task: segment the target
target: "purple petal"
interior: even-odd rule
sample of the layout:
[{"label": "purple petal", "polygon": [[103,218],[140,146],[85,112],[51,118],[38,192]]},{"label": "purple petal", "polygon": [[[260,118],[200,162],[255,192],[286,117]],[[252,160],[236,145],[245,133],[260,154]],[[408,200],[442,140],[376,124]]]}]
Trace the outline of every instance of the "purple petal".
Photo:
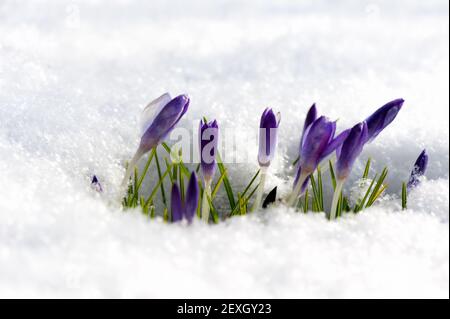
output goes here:
[{"label": "purple petal", "polygon": [[177,222],[181,220],[184,214],[183,210],[183,206],[181,198],[180,191],[178,186],[175,182],[172,186],[171,195],[171,206],[172,220],[173,222]]},{"label": "purple petal", "polygon": [[140,146],[141,150],[145,152],[156,146],[164,140],[168,134],[172,131],[175,126],[186,112],[188,108],[190,100],[186,95],[180,95],[171,100],[170,102],[165,105],[155,118],[149,128],[146,130],[141,139]]},{"label": "purple petal", "polygon": [[202,171],[204,178],[208,179],[212,178],[215,172],[215,158],[217,153],[218,143],[218,135],[219,131],[217,120],[209,123],[204,123],[201,119],[200,123],[199,136],[199,148],[200,152],[201,164]]},{"label": "purple petal", "polygon": [[310,108],[306,116],[302,132],[301,140],[300,141],[300,145],[304,144],[303,143],[303,139],[305,135],[305,133],[308,128],[317,118],[317,110],[315,102]]},{"label": "purple petal", "polygon": [[368,130],[368,141],[371,141],[394,120],[401,108],[404,102],[404,99],[397,99],[387,103],[381,107],[375,112],[365,120],[367,122]]},{"label": "purple petal", "polygon": [[300,154],[300,159],[299,164],[305,172],[312,173],[316,168],[322,156],[322,154],[327,147],[330,140],[333,136],[335,128],[335,123],[330,121],[327,117],[322,116],[312,123],[309,129],[304,137],[303,143]]},{"label": "purple petal", "polygon": [[427,169],[428,163],[428,153],[427,155],[425,148],[420,154],[415,163],[409,179],[407,187],[410,189],[416,187],[420,182],[420,177],[424,175]]},{"label": "purple petal", "polygon": [[322,154],[321,160],[323,160],[325,158],[334,151],[338,149],[340,150],[340,147],[348,136],[351,130],[352,129],[347,129],[342,132],[330,142]]},{"label": "purple petal", "polygon": [[357,124],[353,127],[342,145],[342,148],[340,152],[340,155],[337,161],[336,166],[337,175],[338,179],[342,180],[347,178],[355,161],[362,151],[365,143],[366,143],[368,135],[368,130],[366,122],[362,122]]},{"label": "purple petal", "polygon": [[189,181],[187,188],[186,195],[186,199],[185,214],[186,218],[189,222],[190,223],[193,219],[197,210],[199,199],[199,190],[197,178],[195,172],[192,172]]},{"label": "purple petal", "polygon": [[268,166],[273,158],[275,154],[276,145],[277,141],[277,130],[279,122],[277,117],[271,109],[266,109],[263,113],[261,118],[260,125],[259,144],[258,161],[261,166]]}]

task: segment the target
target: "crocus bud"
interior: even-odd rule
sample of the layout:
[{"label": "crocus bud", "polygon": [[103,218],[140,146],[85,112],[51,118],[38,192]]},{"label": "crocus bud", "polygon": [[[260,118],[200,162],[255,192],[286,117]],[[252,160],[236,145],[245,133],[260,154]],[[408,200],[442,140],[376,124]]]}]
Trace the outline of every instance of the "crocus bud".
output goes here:
[{"label": "crocus bud", "polygon": [[192,221],[194,217],[198,206],[199,200],[199,188],[197,178],[195,172],[192,172],[188,183],[186,194],[185,212],[185,216],[189,223],[192,222]]},{"label": "crocus bud", "polygon": [[299,164],[304,174],[310,174],[314,172],[323,156],[325,150],[333,139],[336,127],[336,123],[323,116],[321,116],[316,120],[307,128],[303,137],[300,153],[300,157]]},{"label": "crocus bud", "polygon": [[259,144],[258,161],[260,166],[265,167],[269,166],[271,161],[274,157],[276,148],[277,140],[277,134],[278,128],[280,121],[280,112],[276,116],[272,110],[273,109],[266,108],[261,117],[260,125]]},{"label": "crocus bud", "polygon": [[178,185],[175,182],[172,186],[171,195],[171,205],[172,221],[175,222],[181,221],[183,217],[184,213],[184,209]]},{"label": "crocus bud", "polygon": [[161,96],[150,103],[145,107],[142,113],[141,120],[142,134],[139,147],[138,148],[130,162],[126,171],[120,187],[120,196],[125,191],[127,184],[132,173],[140,158],[146,153],[163,141],[172,130],[186,112],[188,108],[190,100],[186,95],[180,95],[173,99],[166,93]]},{"label": "crocus bud", "polygon": [[362,122],[355,125],[350,131],[347,137],[343,143],[336,165],[336,175],[339,180],[345,180],[348,176],[355,161],[362,151],[364,146],[367,141],[368,135],[368,128],[366,122]]},{"label": "crocus bud", "polygon": [[305,132],[309,127],[317,118],[317,110],[315,102],[309,109],[305,119],[301,137],[300,141],[300,145],[304,144],[303,143],[303,139],[305,134]]},{"label": "crocus bud", "polygon": [[411,189],[419,185],[420,181],[420,177],[424,175],[426,171],[428,164],[428,155],[424,149],[420,154],[415,163],[412,171],[410,177],[410,178],[406,188]]},{"label": "crocus bud", "polygon": [[103,190],[102,186],[98,180],[98,178],[94,175],[91,182],[91,188],[97,192],[102,193],[103,191]]},{"label": "crocus bud", "polygon": [[371,141],[394,120],[401,108],[404,102],[404,99],[397,99],[388,103],[381,107],[365,120],[367,124],[368,132],[368,138],[369,143]]},{"label": "crocus bud", "polygon": [[[180,95],[170,100],[170,97],[167,93],[165,94],[148,105],[146,109],[151,108],[155,113],[150,117],[145,120],[145,126],[143,135],[142,135],[139,148],[144,152],[147,152],[162,142],[173,129],[187,110],[190,102],[189,98],[185,95]],[[144,113],[150,114],[150,110],[144,110]]]},{"label": "crocus bud", "polygon": [[216,162],[215,159],[217,151],[218,143],[218,125],[216,121],[217,120],[207,123],[201,120],[199,130],[199,145],[201,161],[201,167],[203,176],[206,181],[211,181],[214,175],[216,167],[215,166]]}]

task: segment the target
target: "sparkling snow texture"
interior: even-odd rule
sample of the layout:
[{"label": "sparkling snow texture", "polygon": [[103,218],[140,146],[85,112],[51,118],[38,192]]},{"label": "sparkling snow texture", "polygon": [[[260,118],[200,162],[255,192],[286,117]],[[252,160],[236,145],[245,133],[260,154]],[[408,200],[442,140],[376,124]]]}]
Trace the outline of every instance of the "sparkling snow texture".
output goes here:
[{"label": "sparkling snow texture", "polygon": [[[0,297],[445,297],[449,297],[449,84],[448,1],[441,1],[240,1],[128,1],[46,0],[23,2],[5,0],[0,3]],[[214,227],[197,223],[189,227],[147,220],[137,212],[122,213],[108,196],[122,179],[124,161],[130,158],[139,141],[138,116],[147,102],[165,92],[189,94],[193,103],[180,125],[188,127],[202,115],[217,119],[222,127],[256,129],[261,112],[267,105],[281,111],[279,156],[270,169],[266,188],[278,185],[283,193],[289,190],[294,175],[289,165],[295,158],[306,109],[315,101],[320,113],[338,119],[339,131],[367,117],[374,109],[399,96],[407,101],[395,122],[366,148],[355,167],[347,191],[360,176],[367,157],[373,156],[375,173],[387,165],[390,169],[388,194],[374,208],[336,222],[327,222],[322,214],[301,214],[279,207],[247,217],[233,219]],[[399,196],[401,181],[406,181],[415,159],[424,147],[431,156],[425,182],[409,195],[409,211],[401,212]],[[241,189],[256,169],[256,145],[254,149],[254,163],[229,166],[233,185]],[[102,197],[90,190],[89,179],[95,172],[108,192]]]}]

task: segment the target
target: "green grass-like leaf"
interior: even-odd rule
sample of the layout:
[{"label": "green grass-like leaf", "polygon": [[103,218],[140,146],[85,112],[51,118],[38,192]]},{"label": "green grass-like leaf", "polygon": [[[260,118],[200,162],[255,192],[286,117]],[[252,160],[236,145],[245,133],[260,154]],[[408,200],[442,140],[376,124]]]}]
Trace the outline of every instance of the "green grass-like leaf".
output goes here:
[{"label": "green grass-like leaf", "polygon": [[377,179],[377,174],[374,179],[373,179],[366,192],[363,198],[356,204],[354,209],[354,213],[357,213],[363,209],[363,208],[366,203],[368,197],[371,191],[376,179]]},{"label": "green grass-like leaf", "polygon": [[402,202],[402,209],[405,210],[407,209],[407,185],[404,181],[402,184],[402,194],[401,198]]},{"label": "green grass-like leaf", "polygon": [[218,167],[220,172],[220,174],[224,174],[223,182],[224,186],[226,192],[230,207],[231,210],[235,210],[234,209],[236,205],[235,199],[233,193],[232,187],[227,175],[225,166],[224,165],[219,154],[217,154],[216,158]]},{"label": "green grass-like leaf", "polygon": [[366,163],[362,178],[365,179],[367,179],[369,172],[371,164],[371,158],[369,157]]},{"label": "green grass-like leaf", "polygon": [[388,171],[387,167],[385,167],[382,172],[371,194],[365,207],[367,208],[372,206],[373,204],[379,197],[387,187],[386,185],[382,185],[388,173]]}]

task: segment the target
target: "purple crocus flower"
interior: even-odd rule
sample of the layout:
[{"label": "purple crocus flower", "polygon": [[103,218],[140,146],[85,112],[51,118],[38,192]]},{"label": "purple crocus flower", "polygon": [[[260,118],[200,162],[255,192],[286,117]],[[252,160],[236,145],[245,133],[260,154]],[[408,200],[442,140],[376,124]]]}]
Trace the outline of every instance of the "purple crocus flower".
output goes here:
[{"label": "purple crocus flower", "polygon": [[262,198],[264,190],[266,173],[269,166],[274,157],[277,143],[277,134],[278,128],[280,121],[280,113],[275,114],[272,109],[266,108],[263,113],[260,120],[259,143],[258,160],[260,167],[260,181],[256,195],[256,199],[252,208],[252,211],[261,207]]},{"label": "purple crocus flower", "polygon": [[366,121],[356,124],[350,131],[342,145],[337,159],[336,168],[336,185],[330,211],[330,219],[335,219],[336,215],[337,206],[344,183],[351,171],[352,166],[357,158],[361,153],[365,144],[368,140],[368,127]]},{"label": "purple crocus flower", "polygon": [[91,188],[97,192],[102,193],[103,191],[102,185],[100,183],[96,175],[94,175],[91,181]]},{"label": "purple crocus flower", "polygon": [[199,188],[197,178],[195,172],[192,172],[188,183],[186,194],[185,212],[185,216],[189,223],[192,222],[192,221],[194,217],[198,206],[199,200]]},{"label": "purple crocus flower", "polygon": [[188,108],[190,100],[186,95],[180,95],[172,99],[168,93],[166,93],[153,101],[143,110],[141,122],[142,130],[142,134],[139,146],[135,154],[129,164],[123,180],[121,184],[121,193],[125,190],[131,174],[139,160],[143,155],[161,143],[168,135],[186,112]]},{"label": "purple crocus flower", "polygon": [[368,141],[371,141],[394,120],[401,108],[404,102],[404,99],[395,99],[381,107],[365,120],[367,124],[368,130]]},{"label": "purple crocus flower", "polygon": [[177,183],[172,184],[171,197],[171,203],[172,221],[175,222],[181,221],[185,217],[189,223],[191,223],[195,215],[198,206],[199,198],[199,189],[197,180],[195,172],[192,172],[187,186],[185,201],[183,201],[181,197],[179,188]]},{"label": "purple crocus flower", "polygon": [[217,154],[218,140],[218,125],[216,120],[208,123],[205,121],[201,120],[199,127],[199,145],[201,161],[201,166],[204,182],[204,189],[202,201],[202,219],[206,222],[208,222],[210,213],[208,199],[211,195],[211,184],[216,168],[216,163],[215,158]]},{"label": "purple crocus flower", "polygon": [[350,131],[347,137],[343,143],[336,164],[336,175],[337,179],[344,180],[347,178],[356,159],[362,151],[364,146],[367,141],[368,137],[368,126],[366,122],[362,122],[355,125]]},{"label": "purple crocus flower", "polygon": [[199,128],[199,145],[201,161],[201,167],[203,175],[205,181],[211,181],[214,175],[216,167],[216,163],[215,159],[217,151],[218,143],[218,125],[216,120],[208,123],[201,120]]},{"label": "purple crocus flower", "polygon": [[180,191],[178,186],[175,182],[172,186],[171,195],[171,206],[172,222],[177,222],[182,220],[184,213],[184,206],[181,198]]},{"label": "purple crocus flower", "polygon": [[300,145],[304,144],[303,143],[303,138],[307,129],[317,118],[317,110],[315,102],[310,108],[305,119],[301,137],[300,141]]},{"label": "purple crocus flower", "polygon": [[349,129],[344,131],[335,137],[336,126],[336,122],[330,121],[327,117],[323,116],[317,118],[317,112],[315,104],[313,104],[309,111],[305,120],[305,126],[301,137],[299,163],[296,177],[294,183],[294,189],[287,201],[288,205],[294,205],[297,199],[306,189],[310,176],[316,169],[321,161],[324,159],[340,146],[348,135],[349,133]]},{"label": "purple crocus flower", "polygon": [[428,153],[427,155],[425,148],[420,154],[415,163],[408,182],[407,187],[409,190],[419,185],[420,183],[420,177],[424,175],[426,171],[428,164]]},{"label": "purple crocus flower", "polygon": [[261,117],[260,124],[259,145],[258,160],[260,167],[266,167],[270,165],[271,159],[272,161],[275,154],[277,140],[277,134],[278,128],[280,121],[280,112],[276,116],[272,109],[266,108]]}]

